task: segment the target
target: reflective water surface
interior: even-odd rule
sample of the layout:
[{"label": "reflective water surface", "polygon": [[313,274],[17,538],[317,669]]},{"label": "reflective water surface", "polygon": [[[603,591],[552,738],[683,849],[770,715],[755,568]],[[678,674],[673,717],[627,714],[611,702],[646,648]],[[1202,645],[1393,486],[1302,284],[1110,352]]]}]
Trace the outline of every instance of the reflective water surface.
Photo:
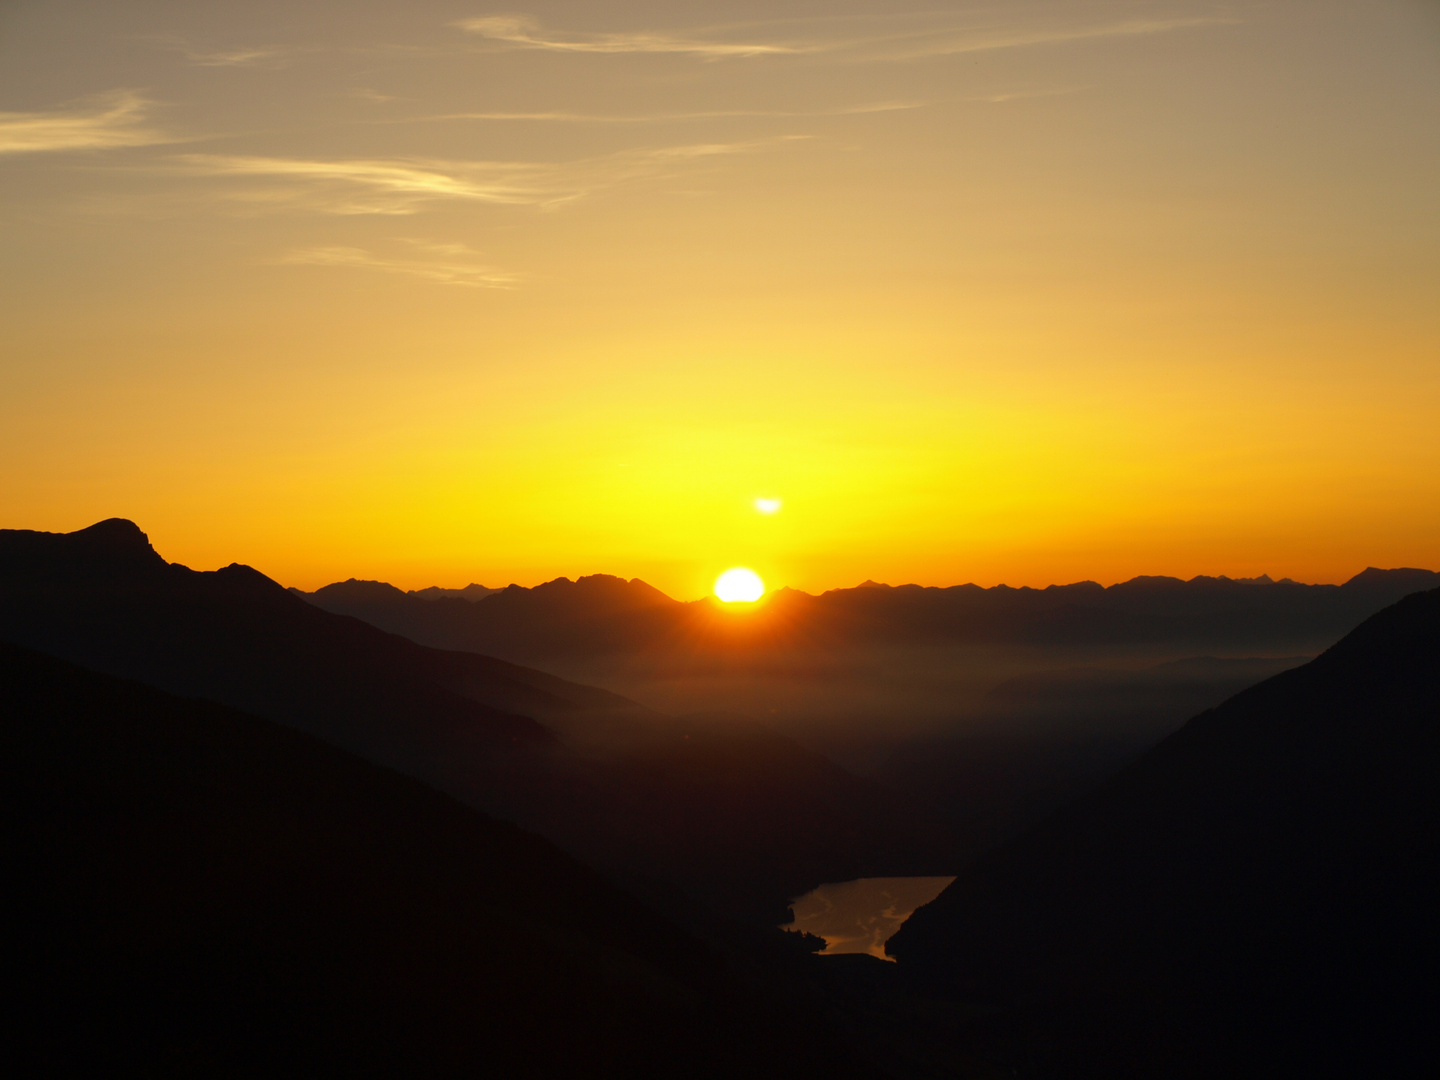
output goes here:
[{"label": "reflective water surface", "polygon": [[791,908],[794,920],[782,929],[807,933],[825,938],[826,947],[819,955],[862,953],[889,960],[884,951],[884,944],[917,908],[931,901],[954,880],[953,876],[870,878],[822,885],[810,893],[793,901]]}]

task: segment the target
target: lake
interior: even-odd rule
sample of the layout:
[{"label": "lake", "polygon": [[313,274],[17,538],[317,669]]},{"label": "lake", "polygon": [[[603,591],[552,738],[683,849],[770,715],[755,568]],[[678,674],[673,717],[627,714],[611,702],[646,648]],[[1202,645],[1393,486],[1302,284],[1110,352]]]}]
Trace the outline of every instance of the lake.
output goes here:
[{"label": "lake", "polygon": [[953,876],[865,878],[847,882],[825,884],[791,903],[793,922],[781,928],[789,931],[809,933],[824,938],[827,946],[819,955],[864,953],[885,960],[892,960],[884,952],[884,944],[917,908],[933,900],[954,880]]}]

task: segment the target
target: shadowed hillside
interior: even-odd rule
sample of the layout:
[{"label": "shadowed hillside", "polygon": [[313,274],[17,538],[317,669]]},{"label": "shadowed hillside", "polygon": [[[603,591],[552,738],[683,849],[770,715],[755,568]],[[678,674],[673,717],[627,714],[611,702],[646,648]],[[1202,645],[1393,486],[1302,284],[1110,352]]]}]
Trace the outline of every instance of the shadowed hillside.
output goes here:
[{"label": "shadowed hillside", "polygon": [[1092,582],[1038,589],[864,585],[813,596],[782,589],[755,606],[673,601],[642,582],[601,575],[502,590],[480,600],[423,600],[382,583],[350,580],[304,595],[313,603],[433,646],[487,652],[605,685],[673,714],[722,711],[760,717],[783,734],[906,797],[918,800],[965,841],[957,855],[967,856],[1012,835],[1102,781],[1196,714],[1264,678],[1308,660],[1372,614],[1410,592],[1440,585],[1440,576],[1428,570],[1367,570],[1340,586],[1254,579],[1144,577],[1105,588]]},{"label": "shadowed hillside", "polygon": [[20,988],[7,1060],[24,1075],[384,1076],[493,1075],[509,1077],[857,1076],[819,1035],[751,999],[713,954],[538,837],[485,817],[416,782],[267,721],[98,674],[11,645],[0,645],[0,688],[7,810],[18,840],[9,857],[8,979]]},{"label": "shadowed hillside", "polygon": [[164,562],[133,523],[115,520],[70,535],[0,531],[0,637],[176,693],[211,699],[289,724],[426,781],[481,809],[517,820],[655,897],[683,896],[731,915],[778,923],[786,899],[824,881],[877,873],[929,872],[948,844],[914,807],[752,721],[678,722],[612,694],[475,654],[435,650],[308,604],[252,569],[236,565],[205,574]]},{"label": "shadowed hillside", "polygon": [[937,901],[919,911],[888,945],[905,970],[930,990],[1004,1017],[973,1024],[967,1037],[993,1042],[995,1053],[1028,1076],[1385,1076],[1435,1059],[1433,1024],[1440,982],[1440,940],[1434,918],[1440,890],[1440,590],[1409,596],[1371,619],[1309,665],[1275,676],[1194,719],[1101,789],[968,869]]}]

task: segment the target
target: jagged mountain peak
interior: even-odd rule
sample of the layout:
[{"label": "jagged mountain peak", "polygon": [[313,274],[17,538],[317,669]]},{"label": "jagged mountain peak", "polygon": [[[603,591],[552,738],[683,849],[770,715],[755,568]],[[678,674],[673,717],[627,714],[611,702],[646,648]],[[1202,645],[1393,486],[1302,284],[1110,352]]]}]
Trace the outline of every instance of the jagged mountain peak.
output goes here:
[{"label": "jagged mountain peak", "polygon": [[0,572],[24,576],[43,571],[58,559],[64,561],[76,571],[110,575],[163,570],[170,566],[152,547],[146,534],[131,520],[120,518],[111,518],[71,533],[52,533],[29,530],[0,530]]}]

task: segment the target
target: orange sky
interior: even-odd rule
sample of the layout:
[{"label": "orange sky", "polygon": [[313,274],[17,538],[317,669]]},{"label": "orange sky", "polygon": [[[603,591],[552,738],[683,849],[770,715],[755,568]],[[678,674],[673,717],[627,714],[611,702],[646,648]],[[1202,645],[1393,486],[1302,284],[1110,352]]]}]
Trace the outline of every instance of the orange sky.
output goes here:
[{"label": "orange sky", "polygon": [[[417,588],[617,572],[689,599],[734,563],[809,591],[876,580],[1032,584],[1162,573],[1270,574],[1337,582],[1370,564],[1440,566],[1440,9],[1431,1],[935,3],[901,14],[882,3],[533,3],[520,16],[468,3],[12,3],[0,13],[0,527],[69,530],[115,514],[137,520],[167,557],[206,569],[238,559],[304,588],[355,575]],[[756,496],[783,498],[779,515],[755,513]]]}]

